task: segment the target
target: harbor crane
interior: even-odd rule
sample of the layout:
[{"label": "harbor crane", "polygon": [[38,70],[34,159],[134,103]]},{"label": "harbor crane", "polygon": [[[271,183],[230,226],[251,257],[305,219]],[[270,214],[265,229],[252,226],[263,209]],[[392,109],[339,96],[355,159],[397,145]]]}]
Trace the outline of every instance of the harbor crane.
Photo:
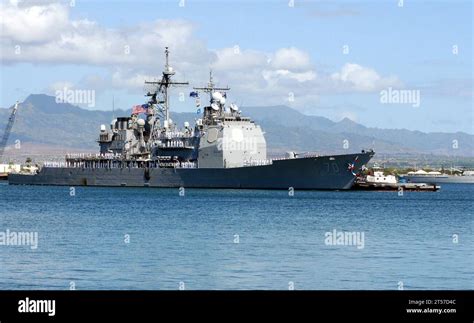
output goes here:
[{"label": "harbor crane", "polygon": [[11,113],[9,118],[4,132],[0,142],[0,161],[3,156],[4,151],[11,131],[15,120],[16,114],[19,104],[19,102],[17,101]]}]

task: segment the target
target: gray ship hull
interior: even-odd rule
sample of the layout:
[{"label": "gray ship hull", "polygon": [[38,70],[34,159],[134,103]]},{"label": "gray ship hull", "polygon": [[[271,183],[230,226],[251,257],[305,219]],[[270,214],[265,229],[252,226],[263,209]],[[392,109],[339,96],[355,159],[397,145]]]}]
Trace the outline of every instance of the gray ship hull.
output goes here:
[{"label": "gray ship hull", "polygon": [[357,158],[354,169],[359,169],[372,158],[374,152],[363,152],[365,153],[341,155],[275,160],[271,165],[230,168],[109,168],[58,168],[43,167],[39,173],[34,175],[18,174],[9,174],[9,184],[16,185],[65,185],[69,186],[146,187],[174,187],[197,188],[232,188],[255,189],[288,189],[288,188],[313,190],[322,189],[327,190],[350,189],[353,184],[355,177],[348,167]]}]

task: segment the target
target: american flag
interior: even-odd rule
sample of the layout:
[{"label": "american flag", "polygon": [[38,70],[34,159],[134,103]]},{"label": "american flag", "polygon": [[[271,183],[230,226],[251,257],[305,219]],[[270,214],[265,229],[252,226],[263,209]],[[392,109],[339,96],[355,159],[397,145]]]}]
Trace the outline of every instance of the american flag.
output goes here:
[{"label": "american flag", "polygon": [[141,105],[137,105],[133,106],[132,110],[132,114],[148,113],[148,104],[143,104]]}]

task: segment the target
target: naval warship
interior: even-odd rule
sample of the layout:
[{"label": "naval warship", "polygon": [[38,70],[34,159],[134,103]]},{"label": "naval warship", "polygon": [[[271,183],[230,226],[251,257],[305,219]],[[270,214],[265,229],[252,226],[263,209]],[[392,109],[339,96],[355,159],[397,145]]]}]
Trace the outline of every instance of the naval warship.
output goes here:
[{"label": "naval warship", "polygon": [[283,158],[268,159],[264,134],[261,127],[248,117],[244,116],[236,104],[226,104],[227,93],[231,88],[215,86],[211,72],[208,84],[203,87],[194,87],[190,95],[196,99],[196,105],[200,108],[200,95],[209,96],[209,103],[200,112],[192,127],[187,121],[181,128],[170,119],[169,89],[173,86],[189,84],[185,82],[176,82],[171,79],[176,73],[169,64],[169,49],[165,49],[165,66],[160,81],[144,81],[151,88],[147,95],[147,103],[134,107],[131,116],[115,118],[109,128],[101,124],[98,141],[99,153],[90,155],[78,154],[67,154],[63,163],[46,163],[34,174],[9,174],[9,184],[41,185],[155,187],[209,188],[337,190],[350,189],[358,173],[375,154],[372,150],[349,154],[320,156],[289,153]]}]

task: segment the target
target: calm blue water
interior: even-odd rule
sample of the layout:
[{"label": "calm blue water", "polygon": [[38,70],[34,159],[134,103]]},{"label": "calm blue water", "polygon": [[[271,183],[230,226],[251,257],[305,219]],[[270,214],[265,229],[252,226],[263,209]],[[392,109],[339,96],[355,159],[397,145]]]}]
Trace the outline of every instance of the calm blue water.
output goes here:
[{"label": "calm blue water", "polygon": [[[7,186],[3,182],[0,186],[0,231],[37,231],[39,235],[38,249],[34,250],[27,246],[0,246],[0,289],[69,289],[71,280],[78,289],[177,289],[182,281],[186,289],[288,289],[291,281],[295,289],[397,289],[401,281],[405,289],[473,289],[474,256],[473,217],[474,185],[443,185],[440,192],[407,192],[401,197],[395,192],[296,192],[293,198],[283,191],[235,190],[186,190],[185,197],[180,197],[177,189],[76,188],[76,196],[71,197],[68,187]],[[334,230],[364,232],[364,249],[354,246],[330,246],[325,244],[325,233]],[[459,242],[453,244],[453,234],[458,234]],[[125,234],[130,235],[130,243],[125,243]]]}]

